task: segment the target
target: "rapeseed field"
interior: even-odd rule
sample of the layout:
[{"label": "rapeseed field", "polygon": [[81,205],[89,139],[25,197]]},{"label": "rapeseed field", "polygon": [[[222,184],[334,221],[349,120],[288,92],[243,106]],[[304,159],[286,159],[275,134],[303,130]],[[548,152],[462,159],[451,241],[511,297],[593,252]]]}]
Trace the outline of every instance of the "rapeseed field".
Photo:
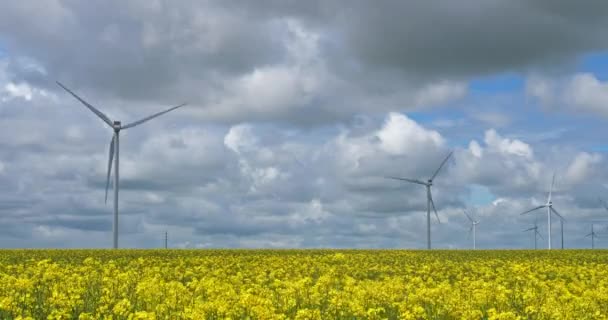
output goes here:
[{"label": "rapeseed field", "polygon": [[600,250],[510,251],[439,251],[374,250],[32,250],[0,250],[0,319],[604,319],[608,317],[608,252]]}]

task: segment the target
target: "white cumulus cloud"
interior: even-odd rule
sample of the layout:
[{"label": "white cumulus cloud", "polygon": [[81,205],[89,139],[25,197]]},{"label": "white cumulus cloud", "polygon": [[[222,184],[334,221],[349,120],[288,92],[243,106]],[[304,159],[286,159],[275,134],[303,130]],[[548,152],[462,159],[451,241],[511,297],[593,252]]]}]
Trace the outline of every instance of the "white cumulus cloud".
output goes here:
[{"label": "white cumulus cloud", "polygon": [[537,99],[544,106],[549,109],[562,110],[590,113],[608,117],[608,82],[599,80],[594,74],[588,73],[578,73],[568,77],[551,78],[536,76],[530,77],[526,84],[526,91],[529,96]]},{"label": "white cumulus cloud", "polygon": [[444,144],[444,140],[437,131],[429,130],[425,129],[403,114],[395,113],[390,113],[387,118],[383,127],[376,133],[380,141],[380,145],[382,150],[390,154],[402,154],[414,152],[419,147],[426,147],[430,148],[439,147]]}]

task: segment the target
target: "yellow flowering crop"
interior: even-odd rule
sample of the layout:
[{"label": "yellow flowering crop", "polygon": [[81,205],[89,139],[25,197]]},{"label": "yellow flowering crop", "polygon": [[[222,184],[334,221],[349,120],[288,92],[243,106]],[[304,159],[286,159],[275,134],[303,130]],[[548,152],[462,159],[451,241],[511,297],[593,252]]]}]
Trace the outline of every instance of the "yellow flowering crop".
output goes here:
[{"label": "yellow flowering crop", "polygon": [[512,251],[437,251],[365,250],[24,250],[0,250],[0,319],[572,319],[608,319],[608,252],[600,250]]}]

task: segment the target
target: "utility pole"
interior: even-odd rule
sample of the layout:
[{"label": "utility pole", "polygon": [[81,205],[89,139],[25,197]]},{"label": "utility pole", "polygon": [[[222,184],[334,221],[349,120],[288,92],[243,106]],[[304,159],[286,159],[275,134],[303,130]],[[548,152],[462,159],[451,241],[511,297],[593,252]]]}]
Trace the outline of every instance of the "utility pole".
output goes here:
[{"label": "utility pole", "polygon": [[169,232],[165,231],[165,237],[164,241],[165,239],[164,246],[165,244],[165,249],[169,248],[168,247],[168,233]]}]

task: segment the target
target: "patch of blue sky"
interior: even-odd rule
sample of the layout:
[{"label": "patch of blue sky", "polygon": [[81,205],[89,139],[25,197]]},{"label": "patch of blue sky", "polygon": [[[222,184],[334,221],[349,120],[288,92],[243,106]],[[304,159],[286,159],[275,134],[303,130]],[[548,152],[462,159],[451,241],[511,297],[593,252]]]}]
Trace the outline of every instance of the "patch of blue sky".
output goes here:
[{"label": "patch of blue sky", "polygon": [[598,152],[603,153],[608,152],[608,145],[594,145],[589,147],[589,151],[596,152]]},{"label": "patch of blue sky", "polygon": [[514,73],[505,73],[501,74],[472,79],[469,83],[469,91],[474,94],[492,94],[506,92],[517,92],[522,91],[525,85],[525,79],[521,75]]},{"label": "patch of blue sky", "polygon": [[599,80],[604,81],[608,80],[608,51],[603,52],[598,52],[584,55],[580,58],[578,68],[579,72],[591,73],[595,75]]},{"label": "patch of blue sky", "polygon": [[508,127],[499,129],[503,135],[514,136],[527,142],[548,142],[571,143],[583,146],[588,147],[592,141],[597,141],[597,136],[605,136],[608,132],[608,130],[605,125],[606,120],[596,114],[586,113],[580,113],[569,111],[558,106],[554,106],[558,110],[548,110],[541,106],[538,102],[533,99],[526,98],[524,94],[513,95],[513,97],[507,102],[513,106],[506,104],[500,105],[500,110],[511,117],[511,121]]},{"label": "patch of blue sky", "polygon": [[448,139],[447,143],[447,147],[452,150],[458,148],[464,149],[468,148],[469,145],[472,139],[477,138],[475,137],[470,137],[472,138],[466,137],[468,138],[454,138]]},{"label": "patch of blue sky", "polygon": [[[581,150],[593,152],[608,152],[608,145],[598,143],[597,137],[608,135],[608,128],[604,127],[607,120],[594,114],[566,111],[546,110],[535,101],[526,97],[525,92],[525,77],[515,72],[509,72],[490,76],[475,78],[469,82],[469,93],[467,97],[451,104],[422,111],[404,113],[409,117],[421,125],[438,130],[448,141],[449,147],[465,147],[471,139],[483,139],[483,134],[492,124],[477,123],[474,119],[452,127],[446,126],[435,126],[439,123],[447,124],[450,120],[454,121],[471,119],[476,112],[501,112],[512,119],[507,127],[497,129],[502,136],[521,139],[525,142],[533,144],[559,143],[574,146]],[[608,52],[599,52],[582,56],[576,71],[581,72],[588,72],[593,74],[602,81],[608,81]]]},{"label": "patch of blue sky", "polygon": [[474,184],[469,186],[469,197],[470,198],[466,199],[466,203],[471,206],[480,206],[487,205],[491,203],[496,200],[496,196],[490,192],[490,191],[487,187],[480,185]]},{"label": "patch of blue sky", "polygon": [[418,111],[416,112],[409,112],[403,113],[406,115],[411,119],[417,122],[418,123],[427,123],[432,121],[435,119],[436,115],[432,114],[432,112],[424,111],[425,112]]},{"label": "patch of blue sky", "polygon": [[409,112],[403,113],[413,120],[420,124],[429,124],[434,122],[438,120],[449,119],[460,119],[466,117],[466,114],[460,108],[447,107],[435,108],[427,111],[423,111]]}]

